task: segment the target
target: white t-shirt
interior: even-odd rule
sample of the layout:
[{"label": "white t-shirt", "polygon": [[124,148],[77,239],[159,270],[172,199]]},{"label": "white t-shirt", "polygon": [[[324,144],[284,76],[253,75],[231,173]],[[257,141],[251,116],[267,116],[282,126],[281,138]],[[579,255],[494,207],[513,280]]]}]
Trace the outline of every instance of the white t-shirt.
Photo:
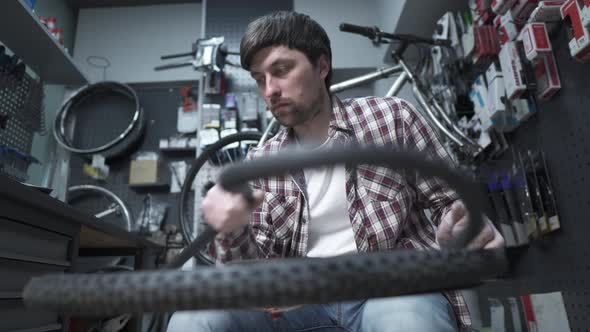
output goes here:
[{"label": "white t-shirt", "polygon": [[[345,181],[345,167],[341,165],[332,166],[310,169],[303,169],[307,185],[307,197],[310,210],[310,220],[308,226],[308,257],[328,257],[357,252],[353,231],[348,212]],[[316,149],[326,148],[326,142]]]}]

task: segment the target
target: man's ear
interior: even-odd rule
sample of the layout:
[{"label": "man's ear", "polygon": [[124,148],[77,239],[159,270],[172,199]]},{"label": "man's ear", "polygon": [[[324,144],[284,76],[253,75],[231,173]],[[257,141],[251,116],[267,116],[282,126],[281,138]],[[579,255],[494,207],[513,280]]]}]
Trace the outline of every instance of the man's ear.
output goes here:
[{"label": "man's ear", "polygon": [[321,78],[324,79],[327,77],[330,71],[331,67],[331,63],[327,56],[325,54],[321,54],[318,60],[319,69]]}]

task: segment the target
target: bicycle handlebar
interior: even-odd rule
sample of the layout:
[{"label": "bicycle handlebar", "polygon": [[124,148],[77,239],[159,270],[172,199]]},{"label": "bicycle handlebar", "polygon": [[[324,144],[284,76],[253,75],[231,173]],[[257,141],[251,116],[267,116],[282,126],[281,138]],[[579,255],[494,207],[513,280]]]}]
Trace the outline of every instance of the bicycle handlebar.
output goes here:
[{"label": "bicycle handlebar", "polygon": [[364,36],[372,40],[376,38],[378,33],[380,32],[378,28],[376,27],[365,27],[351,24],[347,23],[341,23],[339,27],[340,31],[357,34]]},{"label": "bicycle handlebar", "polygon": [[377,26],[370,27],[368,26],[362,26],[346,23],[341,23],[339,27],[340,31],[362,35],[370,39],[374,42],[381,43],[387,43],[390,41],[398,41],[409,44],[416,43],[429,44],[427,45],[450,47],[452,43],[448,40],[435,40],[431,38],[425,38],[409,34],[395,34],[382,32]]}]

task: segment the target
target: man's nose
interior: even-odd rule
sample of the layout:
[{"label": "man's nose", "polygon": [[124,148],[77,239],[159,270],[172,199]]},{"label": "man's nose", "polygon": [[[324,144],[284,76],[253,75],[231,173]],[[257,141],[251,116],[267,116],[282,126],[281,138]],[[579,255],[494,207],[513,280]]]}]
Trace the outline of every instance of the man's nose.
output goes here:
[{"label": "man's nose", "polygon": [[266,81],[264,95],[265,93],[265,97],[270,98],[274,96],[276,96],[280,94],[280,89],[276,81],[277,80],[271,79],[273,78],[268,78]]}]

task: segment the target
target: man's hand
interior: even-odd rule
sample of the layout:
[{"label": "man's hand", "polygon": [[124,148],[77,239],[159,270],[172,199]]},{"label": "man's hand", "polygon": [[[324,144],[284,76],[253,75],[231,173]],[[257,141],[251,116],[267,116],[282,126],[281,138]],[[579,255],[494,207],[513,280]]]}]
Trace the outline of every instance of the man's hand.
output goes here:
[{"label": "man's hand", "polygon": [[[436,233],[437,242],[440,244],[441,248],[445,248],[452,239],[458,234],[464,232],[470,220],[466,209],[464,205],[461,201],[455,201],[448,212],[443,216],[442,216],[440,224]],[[467,249],[491,249],[504,247],[505,243],[503,238],[499,231],[494,226],[490,220],[485,216],[483,216],[484,222],[484,226],[478,235],[467,245]]]},{"label": "man's hand", "polygon": [[250,215],[257,206],[261,204],[264,198],[264,193],[259,190],[253,190],[254,204],[249,204],[243,194],[230,192],[223,189],[218,185],[214,185],[207,193],[202,203],[202,208],[206,222],[210,225],[217,231],[221,233],[227,233],[235,231],[247,225],[250,219]]}]

